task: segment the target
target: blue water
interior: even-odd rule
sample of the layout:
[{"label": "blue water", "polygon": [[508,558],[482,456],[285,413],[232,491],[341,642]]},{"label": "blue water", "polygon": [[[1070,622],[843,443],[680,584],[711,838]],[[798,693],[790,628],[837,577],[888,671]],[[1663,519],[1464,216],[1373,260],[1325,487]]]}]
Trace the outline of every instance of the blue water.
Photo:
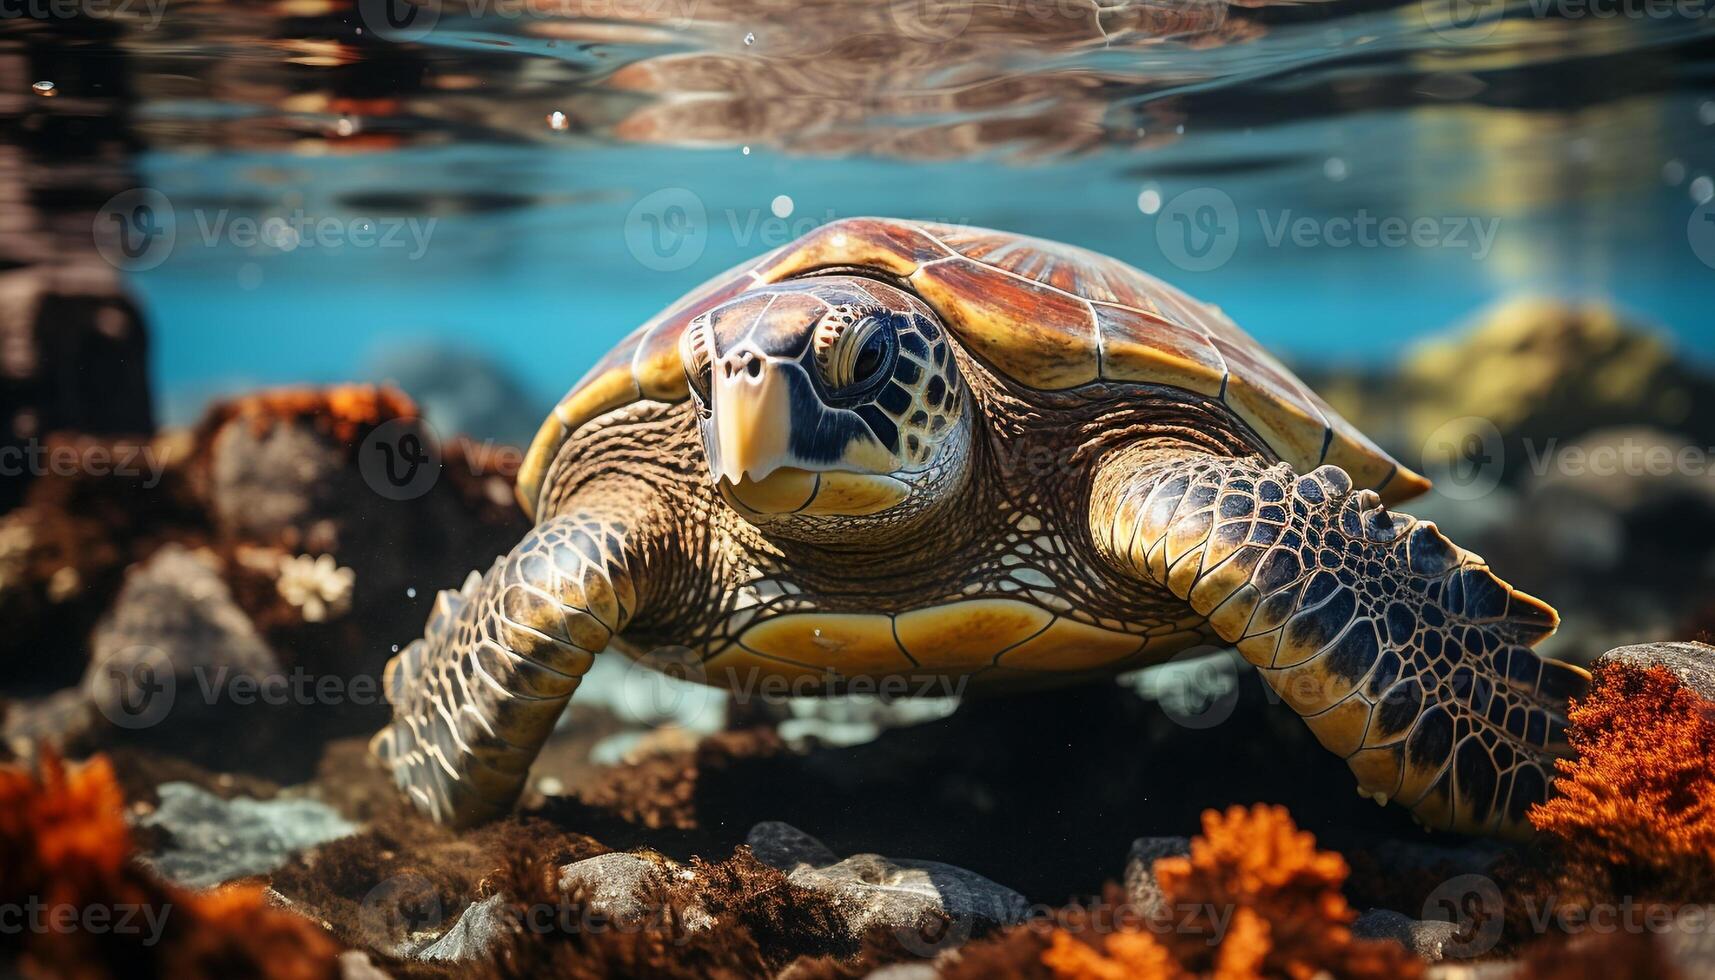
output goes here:
[{"label": "blue water", "polygon": [[[611,69],[666,50],[737,52],[767,65],[769,35],[739,46],[741,18],[682,34],[679,45],[599,44],[546,47],[515,19],[490,30],[445,28],[409,47],[445,69],[523,71],[538,61],[567,80],[519,93],[515,83],[477,86],[466,122],[312,113],[317,134],[340,122],[397,138],[359,152],[284,148],[155,143],[136,160],[137,179],[174,202],[178,241],[164,263],[129,276],[155,326],[153,368],[172,415],[184,419],[209,395],[257,384],[370,378],[392,353],[431,346],[482,353],[513,374],[539,411],[629,329],[702,280],[834,217],[880,213],[1002,228],[1074,243],[1117,256],[1218,304],[1266,344],[1299,363],[1379,363],[1519,292],[1608,300],[1698,358],[1715,356],[1715,268],[1698,257],[1715,255],[1715,220],[1699,224],[1715,170],[1715,86],[1709,84],[1711,23],[1559,24],[1461,49],[1409,20],[1415,4],[1389,12],[1293,13],[1256,38],[1203,49],[1172,43],[987,56],[968,52],[953,67],[962,79],[1099,80],[1096,97],[1007,102],[923,114],[904,128],[928,136],[901,153],[890,111],[819,125],[845,141],[837,152],[804,140],[818,125],[637,138],[616,120],[653,99],[608,85]],[[242,244],[203,232],[223,218],[291,219],[296,214],[398,231],[395,245]],[[1347,243],[1338,230],[1369,218],[1432,230],[1420,242]],[[1099,137],[1070,148],[1031,137],[1082,110]],[[960,147],[956,129],[1022,119],[1025,138]],[[1214,228],[1232,256],[1207,269],[1185,251]],[[950,83],[930,72],[878,91],[947,92]],[[467,64],[455,59],[497,36],[521,42]],[[788,83],[760,104],[819,106]],[[182,123],[200,110],[180,101],[153,110]],[[1213,193],[1232,203],[1226,215],[1191,207]],[[580,122],[566,133],[544,121],[556,107]]]}]

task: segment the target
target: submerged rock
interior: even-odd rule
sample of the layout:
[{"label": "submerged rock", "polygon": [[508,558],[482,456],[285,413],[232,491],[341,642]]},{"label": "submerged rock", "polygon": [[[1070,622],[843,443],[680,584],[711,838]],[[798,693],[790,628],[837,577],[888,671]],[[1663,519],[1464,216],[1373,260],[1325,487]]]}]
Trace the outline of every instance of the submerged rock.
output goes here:
[{"label": "submerged rock", "polygon": [[173,782],[159,786],[160,805],[137,821],[142,827],[167,831],[171,838],[165,849],[142,856],[145,863],[170,881],[189,887],[210,887],[247,876],[267,873],[283,865],[291,853],[356,833],[358,828],[322,802],[306,799],[257,800],[243,797],[225,800],[191,784]]},{"label": "submerged rock", "polygon": [[413,958],[427,961],[466,962],[488,958],[498,943],[512,933],[514,922],[508,915],[504,897],[497,894],[467,907],[453,926],[433,942],[415,953]]},{"label": "submerged rock", "polygon": [[1673,673],[1683,685],[1711,702],[1715,702],[1715,647],[1699,642],[1657,642],[1619,647],[1605,653],[1595,661],[1596,668],[1616,664],[1621,664],[1638,668],[1663,667]]},{"label": "submerged rock", "polygon": [[207,690],[225,687],[236,676],[259,678],[277,673],[280,665],[246,613],[238,606],[215,560],[180,545],[167,545],[128,575],[111,611],[96,627],[92,642],[92,659],[82,687],[101,714],[116,727],[135,730],[194,719],[206,713],[219,698],[204,697]]},{"label": "submerged rock", "polygon": [[[563,892],[580,895],[585,911],[612,923],[622,930],[636,930],[658,919],[664,912],[657,899],[674,881],[688,879],[690,871],[658,854],[612,852],[562,866],[558,883]],[[691,932],[713,927],[715,919],[704,909],[689,905],[680,909],[682,927]]]},{"label": "submerged rock", "polygon": [[938,862],[889,858],[874,854],[861,854],[830,862],[833,853],[812,836],[779,822],[765,822],[754,827],[747,838],[758,858],[786,873],[790,883],[826,897],[845,917],[854,940],[876,929],[888,930],[910,948],[919,941],[938,947],[966,940],[974,932],[1022,921],[1029,907],[1024,896],[971,871]]},{"label": "submerged rock", "polygon": [[1352,935],[1361,939],[1393,939],[1415,954],[1430,963],[1439,962],[1445,957],[1447,944],[1458,939],[1461,926],[1455,922],[1418,920],[1389,909],[1372,909],[1355,919],[1351,926]]},{"label": "submerged rock", "polygon": [[1130,849],[1124,873],[1124,885],[1128,902],[1133,908],[1144,915],[1155,916],[1169,912],[1166,897],[1154,876],[1154,863],[1161,858],[1187,856],[1190,852],[1190,839],[1185,837],[1144,837],[1136,840]]}]

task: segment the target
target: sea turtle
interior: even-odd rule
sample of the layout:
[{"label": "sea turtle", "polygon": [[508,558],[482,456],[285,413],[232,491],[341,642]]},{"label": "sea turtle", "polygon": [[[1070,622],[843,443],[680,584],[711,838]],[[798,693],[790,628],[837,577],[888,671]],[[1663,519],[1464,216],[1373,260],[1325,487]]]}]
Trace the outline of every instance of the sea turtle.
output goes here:
[{"label": "sea turtle", "polygon": [[751,693],[783,678],[820,693],[888,679],[953,678],[973,691],[1094,676],[1158,662],[1199,643],[1231,643],[1356,775],[1362,794],[1403,803],[1427,826],[1506,835],[1528,834],[1527,808],[1547,795],[1551,760],[1565,751],[1565,706],[1589,674],[1531,651],[1559,622],[1550,606],[1512,588],[1429,524],[1383,509],[1429,485],[1373,444],[1216,309],[1112,258],[1018,234],[868,217],[834,221],[694,291],[630,335],[571,390],[541,427],[518,476],[518,498],[537,525],[510,553],[439,598],[424,635],[392,660],[385,683],[396,713],[373,747],[414,802],[438,821],[467,826],[510,808],[539,749],[594,657],[611,645],[633,656],[673,649],[712,683]]}]

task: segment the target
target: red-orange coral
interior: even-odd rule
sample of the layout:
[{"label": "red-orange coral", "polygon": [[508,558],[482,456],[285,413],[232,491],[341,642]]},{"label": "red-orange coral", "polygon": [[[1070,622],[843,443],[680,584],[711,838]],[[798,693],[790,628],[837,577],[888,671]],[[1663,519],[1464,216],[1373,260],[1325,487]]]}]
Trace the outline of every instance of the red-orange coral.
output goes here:
[{"label": "red-orange coral", "polygon": [[1159,859],[1154,870],[1173,921],[1152,923],[1148,931],[1129,929],[1108,936],[1099,951],[1064,933],[1057,934],[1043,960],[1060,976],[1072,978],[1212,976],[1223,980],[1259,977],[1305,978],[1328,973],[1344,977],[1412,977],[1421,975],[1424,965],[1395,942],[1355,940],[1348,926],[1356,916],[1339,890],[1349,871],[1341,855],[1316,850],[1313,836],[1297,828],[1283,807],[1259,806],[1203,813],[1203,834],[1193,840],[1189,857]]},{"label": "red-orange coral", "polygon": [[1706,900],[1715,881],[1715,705],[1682,685],[1669,670],[1659,667],[1644,669],[1617,664],[1600,669],[1589,694],[1571,708],[1569,737],[1578,757],[1558,762],[1557,796],[1530,811],[1534,826],[1552,837],[1567,864],[1568,880],[1590,888],[1663,898]]},{"label": "red-orange coral", "polygon": [[190,892],[160,881],[131,861],[132,843],[123,815],[123,798],[109,763],[100,756],[74,769],[45,752],[35,773],[19,767],[0,766],[0,904],[11,920],[0,934],[0,964],[14,956],[32,976],[94,979],[121,976],[221,977],[236,976],[304,980],[338,977],[338,946],[319,927],[301,917],[267,906],[261,887],[234,886],[207,893]]}]

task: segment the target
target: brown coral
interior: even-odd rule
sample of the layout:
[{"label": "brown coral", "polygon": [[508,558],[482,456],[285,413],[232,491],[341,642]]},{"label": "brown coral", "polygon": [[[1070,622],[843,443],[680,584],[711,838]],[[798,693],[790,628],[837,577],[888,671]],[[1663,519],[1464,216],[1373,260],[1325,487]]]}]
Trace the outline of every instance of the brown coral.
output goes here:
[{"label": "brown coral", "polygon": [[1192,841],[1190,856],[1157,860],[1154,871],[1173,919],[1151,922],[1148,930],[1122,929],[1087,951],[1076,949],[1078,939],[1062,932],[1055,936],[1044,960],[1059,976],[1072,978],[1213,976],[1222,980],[1261,977],[1305,978],[1328,973],[1344,977],[1414,977],[1422,974],[1423,964],[1394,942],[1355,940],[1348,926],[1356,916],[1339,890],[1349,871],[1341,855],[1316,850],[1313,836],[1298,829],[1283,807],[1261,805],[1203,813],[1203,834]]},{"label": "brown coral", "polygon": [[80,767],[68,768],[53,754],[44,754],[35,773],[19,767],[0,767],[0,904],[21,916],[19,928],[0,932],[0,958],[15,957],[28,974],[47,977],[98,978],[125,976],[222,977],[238,975],[286,980],[338,977],[338,947],[319,927],[301,917],[266,906],[262,888],[240,885],[200,894],[161,882],[132,861],[132,842],[123,815],[124,800],[109,763],[99,756]]},{"label": "brown coral", "polygon": [[1589,695],[1573,706],[1569,736],[1578,757],[1560,762],[1555,797],[1530,812],[1534,826],[1552,837],[1567,864],[1566,883],[1584,890],[1682,900],[1706,899],[1715,883],[1715,705],[1688,689],[1667,669],[1611,664],[1598,671]]}]

